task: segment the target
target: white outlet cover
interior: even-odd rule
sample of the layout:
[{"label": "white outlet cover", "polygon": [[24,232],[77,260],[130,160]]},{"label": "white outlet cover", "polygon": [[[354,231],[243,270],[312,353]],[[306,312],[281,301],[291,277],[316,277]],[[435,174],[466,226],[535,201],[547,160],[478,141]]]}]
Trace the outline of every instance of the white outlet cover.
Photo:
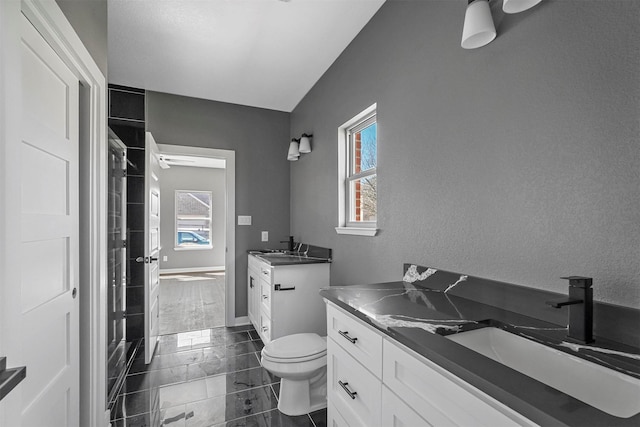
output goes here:
[{"label": "white outlet cover", "polygon": [[262,231],[261,235],[262,241],[263,242],[267,242],[268,240],[268,231]]},{"label": "white outlet cover", "polygon": [[239,215],[238,218],[238,225],[251,225],[252,223],[252,217],[250,216],[245,216]]}]

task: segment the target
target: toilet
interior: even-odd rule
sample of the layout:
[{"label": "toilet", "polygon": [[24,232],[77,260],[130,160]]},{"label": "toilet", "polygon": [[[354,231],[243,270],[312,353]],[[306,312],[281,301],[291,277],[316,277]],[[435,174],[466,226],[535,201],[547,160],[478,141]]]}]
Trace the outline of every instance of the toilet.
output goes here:
[{"label": "toilet", "polygon": [[261,364],[268,371],[281,378],[278,408],[284,414],[294,416],[306,414],[326,407],[326,396],[327,392],[326,369],[327,361],[326,350],[327,346],[326,337],[322,337],[314,333],[303,333],[285,336],[272,341],[263,348],[261,354]]}]

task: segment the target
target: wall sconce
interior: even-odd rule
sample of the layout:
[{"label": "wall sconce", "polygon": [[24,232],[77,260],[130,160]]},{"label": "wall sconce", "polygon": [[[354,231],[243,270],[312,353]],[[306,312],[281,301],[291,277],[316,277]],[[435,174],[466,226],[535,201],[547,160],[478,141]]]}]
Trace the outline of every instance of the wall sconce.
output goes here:
[{"label": "wall sconce", "polygon": [[300,155],[299,148],[299,141],[301,140],[293,138],[290,143],[287,158],[287,160],[292,161],[297,161]]},{"label": "wall sconce", "polygon": [[[495,39],[496,35],[495,27],[489,5],[489,0],[468,0],[468,4],[466,10],[462,36],[461,47],[465,49],[475,49],[486,45]],[[503,0],[503,11],[510,14],[522,12],[538,4],[542,0]]]},{"label": "wall sconce", "polygon": [[311,149],[310,140],[314,135],[303,133],[300,139],[293,138],[289,146],[289,152],[288,150],[287,160],[292,161],[297,161],[301,154],[311,153]]},{"label": "wall sconce", "polygon": [[308,135],[310,134],[303,133],[300,139],[299,146],[299,152],[302,153],[309,153],[311,152],[310,139],[314,135]]}]

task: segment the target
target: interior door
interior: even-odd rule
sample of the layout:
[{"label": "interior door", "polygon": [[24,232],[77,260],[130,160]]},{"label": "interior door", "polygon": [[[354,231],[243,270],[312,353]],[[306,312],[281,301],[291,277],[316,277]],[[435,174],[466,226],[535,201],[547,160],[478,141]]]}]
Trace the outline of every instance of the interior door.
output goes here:
[{"label": "interior door", "polygon": [[20,170],[11,185],[16,189],[14,204],[8,209],[7,216],[20,231],[21,238],[14,242],[13,250],[18,251],[20,261],[9,268],[18,268],[20,280],[9,287],[6,304],[12,305],[7,327],[13,344],[23,360],[10,362],[27,366],[27,376],[22,387],[21,426],[79,426],[79,301],[77,297],[79,270],[79,205],[79,81],[28,20],[21,16],[22,114],[22,133],[15,161],[19,162]]},{"label": "interior door", "polygon": [[159,150],[151,133],[147,132],[145,140],[145,205],[146,209],[145,224],[145,255],[144,259],[145,265],[145,363],[150,363],[158,341],[159,325],[159,264],[158,260],[160,249],[160,192],[159,179],[160,175],[159,156]]}]

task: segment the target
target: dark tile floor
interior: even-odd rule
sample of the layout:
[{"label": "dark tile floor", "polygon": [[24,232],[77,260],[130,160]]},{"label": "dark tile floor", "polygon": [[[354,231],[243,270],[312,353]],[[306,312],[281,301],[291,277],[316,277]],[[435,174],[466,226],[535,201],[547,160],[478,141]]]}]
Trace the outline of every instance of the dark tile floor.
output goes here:
[{"label": "dark tile floor", "polygon": [[144,364],[144,349],[139,350],[116,402],[111,411],[112,427],[168,426],[173,427],[211,426],[271,426],[326,427],[326,409],[307,415],[292,417],[280,413],[276,407],[280,380],[261,367],[259,360],[263,345],[253,327],[217,328],[162,336],[152,362],[148,366]]}]

